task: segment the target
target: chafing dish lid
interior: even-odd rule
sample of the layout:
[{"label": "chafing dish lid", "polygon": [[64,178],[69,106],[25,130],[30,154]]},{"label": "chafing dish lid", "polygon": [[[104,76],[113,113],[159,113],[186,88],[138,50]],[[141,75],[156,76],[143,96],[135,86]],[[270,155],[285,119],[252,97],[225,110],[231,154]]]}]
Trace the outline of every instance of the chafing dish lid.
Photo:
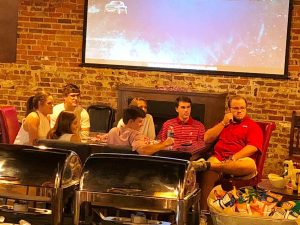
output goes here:
[{"label": "chafing dish lid", "polygon": [[131,155],[107,154],[109,153],[93,154],[85,163],[80,183],[80,189],[88,191],[130,195],[136,195],[162,197],[177,198],[180,190],[178,189],[182,188],[186,168],[188,167],[188,161],[184,160],[149,156]]},{"label": "chafing dish lid", "polygon": [[53,152],[45,150],[22,149],[12,150],[0,148],[0,183],[6,183],[26,185],[33,186],[41,186],[54,187],[55,180],[59,174],[60,177],[63,170],[65,162],[67,157],[70,153],[66,152]]}]

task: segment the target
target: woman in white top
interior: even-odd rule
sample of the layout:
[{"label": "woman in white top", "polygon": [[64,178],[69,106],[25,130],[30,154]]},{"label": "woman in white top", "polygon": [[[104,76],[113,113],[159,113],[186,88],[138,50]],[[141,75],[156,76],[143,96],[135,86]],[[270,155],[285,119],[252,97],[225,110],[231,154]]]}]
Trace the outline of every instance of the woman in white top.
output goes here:
[{"label": "woman in white top", "polygon": [[36,139],[42,138],[46,138],[48,133],[50,129],[50,120],[49,115],[52,114],[53,108],[53,98],[50,93],[44,92],[39,92],[30,97],[27,102],[26,118],[23,120],[22,125],[14,142],[14,144],[34,145]]},{"label": "woman in white top", "polygon": [[[138,107],[144,110],[146,114],[146,116],[143,121],[143,125],[140,129],[139,131],[144,135],[154,140],[156,135],[155,132],[155,128],[153,118],[150,114],[147,113],[147,101],[143,98],[133,98],[129,105],[137,106]],[[120,119],[117,125],[118,128],[123,127],[124,127],[124,124],[123,119]]]},{"label": "woman in white top", "polygon": [[75,142],[81,142],[80,136],[78,135],[79,125],[79,121],[74,112],[68,111],[62,111],[59,115],[54,126],[50,131],[47,137],[49,139],[56,139],[64,141]]}]

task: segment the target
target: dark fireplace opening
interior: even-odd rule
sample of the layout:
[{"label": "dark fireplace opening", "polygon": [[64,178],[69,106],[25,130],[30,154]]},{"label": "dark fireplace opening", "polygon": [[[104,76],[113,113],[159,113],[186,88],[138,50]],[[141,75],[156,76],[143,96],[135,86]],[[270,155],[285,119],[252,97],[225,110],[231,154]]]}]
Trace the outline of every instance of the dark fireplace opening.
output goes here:
[{"label": "dark fireplace opening", "polygon": [[[177,113],[175,109],[175,102],[165,101],[152,100],[148,100],[147,102],[148,108],[148,113],[152,115],[154,121],[156,134],[157,136],[164,122],[168,120],[169,119],[177,117]],[[205,105],[203,104],[192,103],[192,107],[191,114],[192,118],[193,118],[199,121],[204,124],[205,112]],[[132,99],[128,99],[129,101],[127,102],[131,102]]]},{"label": "dark fireplace opening", "polygon": [[175,109],[175,99],[179,96],[186,96],[190,97],[192,101],[192,105],[191,116],[195,119],[203,123],[206,129],[208,129],[212,127],[219,121],[224,117],[225,108],[225,104],[227,93],[207,93],[195,92],[173,91],[157,89],[145,88],[132,87],[120,86],[118,89],[118,105],[117,120],[123,117],[122,116],[123,109],[127,107],[130,102],[133,98],[141,97],[146,99],[148,103],[148,113],[152,115],[154,120],[156,133],[157,135],[160,130],[162,125],[166,120],[176,117],[177,113]]}]

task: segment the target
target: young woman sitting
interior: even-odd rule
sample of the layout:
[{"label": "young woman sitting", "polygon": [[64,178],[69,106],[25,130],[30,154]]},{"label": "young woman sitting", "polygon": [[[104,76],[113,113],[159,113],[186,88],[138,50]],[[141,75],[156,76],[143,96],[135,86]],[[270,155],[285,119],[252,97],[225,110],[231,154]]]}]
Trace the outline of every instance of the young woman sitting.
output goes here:
[{"label": "young woman sitting", "polygon": [[49,114],[52,114],[53,110],[53,98],[50,93],[44,92],[38,92],[33,96],[28,99],[26,107],[27,107],[26,113],[26,117],[23,121],[20,129],[14,142],[14,144],[33,145],[36,139],[42,138],[46,138],[47,135],[50,129],[50,121]]},{"label": "young woman sitting", "polygon": [[64,141],[77,142],[81,142],[81,138],[78,134],[79,126],[79,121],[75,114],[73,112],[67,111],[62,111],[59,115],[56,121],[55,125],[50,131],[48,134],[47,138],[50,139],[56,139]]}]

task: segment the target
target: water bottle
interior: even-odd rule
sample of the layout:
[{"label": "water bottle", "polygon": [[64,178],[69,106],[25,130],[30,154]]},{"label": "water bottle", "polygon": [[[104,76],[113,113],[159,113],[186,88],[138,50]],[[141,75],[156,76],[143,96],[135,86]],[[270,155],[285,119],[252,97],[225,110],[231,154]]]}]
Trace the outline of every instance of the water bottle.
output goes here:
[{"label": "water bottle", "polygon": [[174,131],[173,126],[169,126],[167,133],[167,137],[175,138],[174,137]]},{"label": "water bottle", "polygon": [[[169,126],[167,133],[167,137],[174,138],[174,131],[173,126]],[[171,150],[173,149],[173,146],[169,146],[168,149]]]}]

